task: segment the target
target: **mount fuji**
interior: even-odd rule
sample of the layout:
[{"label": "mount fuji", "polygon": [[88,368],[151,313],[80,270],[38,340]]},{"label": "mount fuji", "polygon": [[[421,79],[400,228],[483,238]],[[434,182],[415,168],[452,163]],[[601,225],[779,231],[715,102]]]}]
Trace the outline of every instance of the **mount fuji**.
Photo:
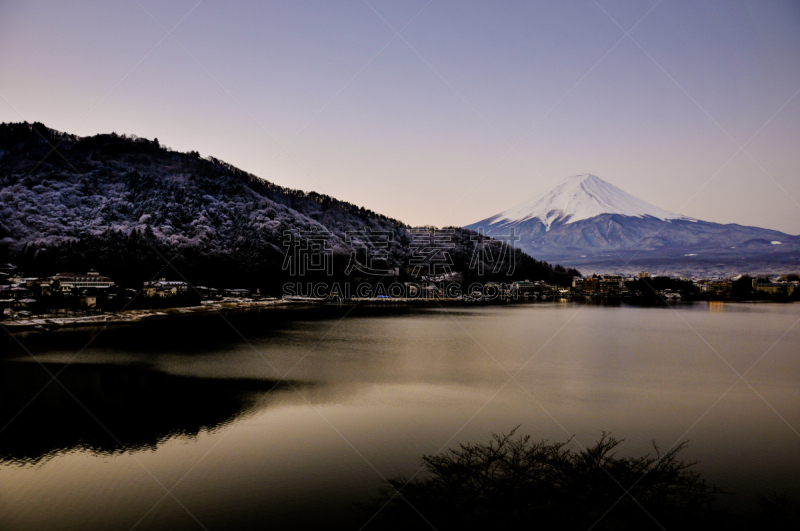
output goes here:
[{"label": "mount fuji", "polygon": [[586,174],[573,176],[562,180],[549,192],[466,227],[499,238],[513,233],[520,238],[514,244],[535,257],[577,267],[586,272],[631,272],[646,269],[653,273],[694,274],[727,274],[784,272],[800,268],[800,236],[792,236],[778,231],[735,224],[722,224],[703,221],[669,211],[641,200],[594,175]]}]

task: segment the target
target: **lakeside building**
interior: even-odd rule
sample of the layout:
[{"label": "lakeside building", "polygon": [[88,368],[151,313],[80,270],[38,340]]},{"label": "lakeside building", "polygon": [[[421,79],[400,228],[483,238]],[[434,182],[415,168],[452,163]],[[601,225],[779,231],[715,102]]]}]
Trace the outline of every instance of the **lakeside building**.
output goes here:
[{"label": "lakeside building", "polygon": [[773,295],[783,294],[788,295],[793,295],[800,285],[797,281],[789,282],[758,282],[758,279],[752,279],[752,288],[757,292],[765,293]]},{"label": "lakeside building", "polygon": [[164,298],[177,296],[186,293],[188,289],[188,283],[181,281],[167,281],[164,277],[156,281],[147,281],[143,283],[143,295],[145,298],[160,297]]},{"label": "lakeside building", "polygon": [[53,295],[54,291],[57,291],[60,285],[48,279],[37,279],[29,285],[29,288],[33,294],[37,296],[48,297]]},{"label": "lakeside building", "polygon": [[6,298],[10,298],[16,300],[27,298],[31,297],[31,291],[27,287],[23,287],[17,286],[11,285],[13,286],[0,286],[0,296],[5,299]]},{"label": "lakeside building", "polygon": [[17,275],[12,275],[14,276],[9,275],[6,279],[9,285],[16,286],[27,286],[31,281],[39,280],[35,277],[24,277]]},{"label": "lakeside building", "polygon": [[246,298],[251,295],[251,291],[249,289],[245,289],[223,289],[223,295],[227,297],[242,298]]},{"label": "lakeside building", "polygon": [[[84,274],[78,274],[63,272],[48,278],[51,287],[57,280],[60,291],[65,292],[69,292],[76,290],[92,288],[99,289],[108,289],[116,285],[114,281],[107,277],[100,275],[97,271],[91,270]],[[40,279],[32,279],[37,282]]]},{"label": "lakeside building", "polygon": [[[627,291],[625,283],[626,279],[619,275],[600,275],[586,278],[574,277],[571,288],[567,291],[574,293],[581,293],[586,295],[613,296],[617,296]],[[553,290],[562,293],[566,291],[555,286]]]},{"label": "lakeside building", "polygon": [[584,279],[581,277],[573,277],[572,286],[571,291],[575,293],[582,293],[584,289]]},{"label": "lakeside building", "polygon": [[722,295],[730,293],[732,288],[732,283],[726,280],[714,280],[701,284],[700,288],[702,292],[706,292],[713,293],[717,295]]},{"label": "lakeside building", "polygon": [[592,277],[590,278],[585,278],[582,283],[582,289],[583,293],[588,293],[590,294],[599,291],[599,284],[600,280],[596,277]]},{"label": "lakeside building", "polygon": [[520,295],[529,294],[534,293],[540,285],[527,279],[522,281],[516,281],[511,284],[510,289]]},{"label": "lakeside building", "polygon": [[624,287],[624,281],[621,275],[601,275],[598,285],[598,290],[601,295],[608,296],[614,296],[619,295]]},{"label": "lakeside building", "polygon": [[196,286],[195,289],[200,296],[204,299],[216,299],[220,297],[219,289],[203,286]]}]

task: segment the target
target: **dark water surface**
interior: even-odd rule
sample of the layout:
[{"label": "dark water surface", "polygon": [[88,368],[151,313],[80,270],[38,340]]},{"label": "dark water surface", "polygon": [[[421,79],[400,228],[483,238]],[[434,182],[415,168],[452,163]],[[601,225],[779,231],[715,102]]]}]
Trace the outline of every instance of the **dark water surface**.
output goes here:
[{"label": "dark water surface", "polygon": [[720,501],[738,511],[753,509],[757,493],[782,492],[800,498],[800,305],[702,303],[652,308],[549,303],[524,305],[420,309],[348,308],[287,309],[159,321],[101,331],[95,328],[18,335],[24,349],[6,336],[0,346],[0,530],[75,529],[299,529],[324,526],[360,528],[371,516],[354,504],[371,500],[385,477],[417,472],[421,455],[469,441],[482,442],[517,425],[537,439],[564,440],[575,434],[574,445],[589,445],[605,430],[624,440],[620,454],[640,455],[652,450],[651,439],[665,449],[681,441],[691,440],[682,457],[701,461],[696,470],[728,492]]}]

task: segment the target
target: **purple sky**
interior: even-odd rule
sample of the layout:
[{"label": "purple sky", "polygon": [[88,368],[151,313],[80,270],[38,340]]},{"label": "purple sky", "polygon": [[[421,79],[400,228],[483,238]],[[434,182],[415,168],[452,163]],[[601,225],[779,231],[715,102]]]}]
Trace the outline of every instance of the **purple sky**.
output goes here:
[{"label": "purple sky", "polygon": [[214,156],[281,185],[326,193],[413,224],[462,225],[482,219],[544,192],[566,175],[591,172],[652,204],[704,220],[762,226],[800,234],[800,2],[580,1],[576,2],[352,1],[321,2],[97,1],[6,0],[0,3],[0,121],[40,121],[51,127],[83,136],[112,131],[158,139],[171,148]]}]

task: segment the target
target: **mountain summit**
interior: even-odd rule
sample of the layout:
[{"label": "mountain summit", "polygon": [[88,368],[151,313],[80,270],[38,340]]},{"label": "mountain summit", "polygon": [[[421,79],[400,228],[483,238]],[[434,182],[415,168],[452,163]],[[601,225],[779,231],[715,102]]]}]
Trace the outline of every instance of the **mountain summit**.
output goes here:
[{"label": "mountain summit", "polygon": [[691,221],[691,218],[673,213],[639,199],[596,176],[591,174],[582,174],[568,177],[559,182],[557,186],[547,193],[517,205],[489,219],[489,223],[500,223],[507,225],[537,219],[549,230],[553,224],[568,224],[592,218],[604,214],[616,214],[633,217],[648,217],[663,220],[682,219]]},{"label": "mountain summit", "polygon": [[575,267],[587,272],[631,272],[645,269],[655,273],[710,274],[763,273],[772,271],[797,270],[800,254],[800,237],[762,228],[706,222],[672,212],[646,202],[591,174],[566,177],[548,192],[493,216],[464,227],[473,230],[481,230],[487,235],[501,238],[515,234],[517,247],[537,257]]}]

